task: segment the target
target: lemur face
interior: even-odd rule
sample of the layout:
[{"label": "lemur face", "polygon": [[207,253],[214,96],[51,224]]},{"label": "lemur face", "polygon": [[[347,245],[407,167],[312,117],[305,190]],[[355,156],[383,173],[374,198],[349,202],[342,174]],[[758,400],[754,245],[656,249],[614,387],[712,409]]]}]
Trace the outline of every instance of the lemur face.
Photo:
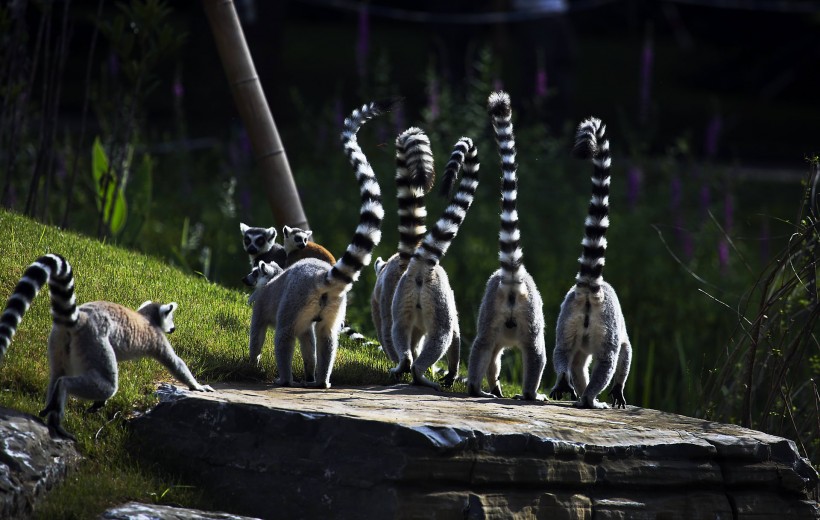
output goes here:
[{"label": "lemur face", "polygon": [[241,222],[240,229],[243,234],[243,245],[245,250],[248,254],[255,255],[266,252],[271,249],[277,235],[275,228],[250,227]]},{"label": "lemur face", "polygon": [[283,230],[284,239],[286,243],[286,249],[289,244],[291,250],[300,249],[304,249],[307,245],[312,235],[312,231],[300,229],[301,228],[292,228],[286,225]]},{"label": "lemur face", "polygon": [[173,320],[173,314],[179,305],[175,302],[168,303],[170,304],[160,306],[159,312],[161,325],[160,326],[165,333],[169,334],[174,332],[175,328]]},{"label": "lemur face", "polygon": [[249,274],[242,278],[242,282],[247,286],[257,288],[259,288],[265,285],[283,271],[283,269],[274,263],[268,263],[263,261],[256,265]]}]

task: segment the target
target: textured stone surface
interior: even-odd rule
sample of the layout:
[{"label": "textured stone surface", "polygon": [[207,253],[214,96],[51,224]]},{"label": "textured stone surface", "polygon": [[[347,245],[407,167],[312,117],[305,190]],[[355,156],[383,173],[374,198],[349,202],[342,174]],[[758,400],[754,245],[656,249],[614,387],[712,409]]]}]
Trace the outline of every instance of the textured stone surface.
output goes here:
[{"label": "textured stone surface", "polygon": [[251,517],[233,515],[219,512],[209,512],[191,509],[149,504],[130,502],[108,510],[100,516],[100,520],[258,520]]},{"label": "textured stone surface", "polygon": [[737,427],[632,406],[624,410],[576,410],[567,403],[528,403],[511,400],[476,399],[401,385],[391,387],[339,388],[323,391],[255,385],[221,385],[216,394],[193,394],[165,386],[159,406],[131,423],[142,454],[167,463],[209,488],[224,510],[264,517],[379,518],[669,518],[763,518],[786,515],[790,518],[820,518],[816,504],[808,498],[817,491],[817,474],[788,440]]},{"label": "textured stone surface", "polygon": [[72,441],[51,438],[47,427],[36,417],[6,408],[0,408],[0,518],[25,518],[31,515],[35,501],[43,494],[66,475],[67,471],[76,465],[81,458]]}]

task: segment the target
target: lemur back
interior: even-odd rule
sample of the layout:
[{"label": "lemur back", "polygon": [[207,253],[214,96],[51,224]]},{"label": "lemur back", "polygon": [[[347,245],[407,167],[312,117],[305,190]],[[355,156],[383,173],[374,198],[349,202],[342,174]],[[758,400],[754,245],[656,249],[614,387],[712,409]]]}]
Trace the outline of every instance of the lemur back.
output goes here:
[{"label": "lemur back", "polygon": [[360,275],[362,269],[370,263],[372,252],[381,239],[380,225],[384,216],[379,185],[371,167],[357,142],[356,134],[364,122],[389,110],[390,104],[373,102],[356,109],[345,121],[342,137],[344,150],[355,172],[359,187],[361,204],[359,222],[354,235],[343,256],[332,265],[318,259],[308,258],[294,264],[260,288],[252,313],[249,342],[250,359],[258,364],[268,327],[275,327],[274,352],[279,373],[277,384],[288,386],[293,384],[292,363],[295,341],[299,340],[305,371],[306,386],[328,388],[338,345],[338,336],[346,311],[346,294]]},{"label": "lemur back", "polygon": [[[425,377],[425,372],[445,354],[449,347],[448,372],[444,379],[444,385],[451,385],[457,374],[459,361],[460,335],[454,296],[446,273],[440,262],[454,239],[473,201],[478,182],[479,165],[476,148],[470,138],[462,137],[456,145],[448,167],[458,169],[463,160],[463,175],[458,189],[444,213],[417,248],[397,284],[391,307],[393,322],[391,333],[393,344],[399,358],[397,365],[389,371],[394,379],[406,372],[411,372],[414,384],[428,386],[438,390],[441,386]],[[446,179],[455,173],[445,172]]]},{"label": "lemur back", "polygon": [[286,268],[286,260],[287,254],[283,246],[275,242],[278,233],[274,227],[265,228],[261,227],[250,227],[243,223],[240,223],[240,230],[243,236],[243,248],[249,254],[251,268],[255,267],[261,260],[269,263],[274,262],[282,268]]},{"label": "lemur back", "polygon": [[324,247],[319,244],[310,241],[313,231],[283,226],[283,239],[284,249],[286,253],[286,263],[285,267],[289,267],[294,263],[305,258],[316,258],[327,262],[332,265],[337,261],[332,254]]},{"label": "lemur back", "polygon": [[[544,321],[541,296],[532,277],[524,267],[517,208],[517,176],[516,153],[509,95],[504,92],[493,92],[488,99],[488,107],[501,160],[502,180],[501,186],[502,196],[501,229],[499,236],[500,253],[500,268],[489,277],[479,312],[477,334],[471,349],[468,371],[468,391],[471,396],[503,397],[499,376],[503,351],[507,347],[515,347],[521,351],[524,372],[522,385],[523,393],[514,397],[530,400],[545,400],[545,395],[537,393],[547,360],[544,335]],[[490,388],[490,393],[483,391],[481,385],[485,375]]]},{"label": "lemur back", "polygon": [[177,307],[176,303],[162,305],[146,301],[137,312],[115,303],[101,301],[87,303],[78,307],[75,300],[73,271],[69,263],[59,255],[49,254],[39,258],[29,266],[9,298],[0,320],[0,362],[3,357],[24,315],[42,286],[48,283],[50,292],[53,326],[48,342],[50,373],[45,409],[39,414],[46,417],[46,423],[60,435],[73,438],[62,426],[66,399],[68,394],[95,402],[91,410],[99,408],[116,393],[118,386],[118,371],[117,362],[147,356],[157,359],[179,380],[187,385],[191,390],[212,391],[211,387],[199,385],[186,365],[174,352],[165,335],[174,331],[173,314]]},{"label": "lemur back", "polygon": [[[552,399],[560,399],[566,391],[577,399],[575,406],[587,408],[608,408],[608,404],[597,401],[597,396],[614,380],[610,393],[616,407],[625,408],[626,404],[623,391],[630,367],[632,352],[621,307],[614,289],[602,277],[607,243],[605,234],[609,226],[609,204],[611,159],[608,139],[605,135],[605,126],[599,119],[590,118],[579,124],[573,152],[580,158],[590,159],[594,167],[592,178],[592,195],[585,223],[585,232],[576,283],[569,291],[561,305],[556,330],[556,344],[553,355],[557,381],[550,394]],[[592,359],[595,363],[591,378],[588,371]]]},{"label": "lemur back", "polygon": [[398,229],[399,235],[398,252],[385,261],[378,257],[375,263],[377,278],[371,298],[371,313],[379,341],[389,360],[393,363],[398,363],[399,357],[393,346],[391,331],[393,322],[391,308],[396,286],[410,259],[427,231],[425,224],[426,216],[424,197],[434,183],[435,175],[432,152],[429,139],[422,129],[411,127],[400,134],[396,140],[396,171],[397,199],[399,223]]}]

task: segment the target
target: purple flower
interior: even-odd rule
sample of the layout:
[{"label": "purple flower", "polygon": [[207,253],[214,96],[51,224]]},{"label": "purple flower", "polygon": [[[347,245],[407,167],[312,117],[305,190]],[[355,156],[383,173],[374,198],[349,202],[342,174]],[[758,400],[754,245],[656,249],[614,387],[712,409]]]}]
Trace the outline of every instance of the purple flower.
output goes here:
[{"label": "purple flower", "polygon": [[672,178],[670,185],[670,208],[674,209],[678,209],[680,207],[682,199],[682,183],[681,179],[677,176]]},{"label": "purple flower", "polygon": [[724,272],[727,270],[729,262],[729,245],[728,241],[724,236],[719,240],[718,247],[718,258],[719,266],[722,272]]},{"label": "purple flower", "polygon": [[643,173],[640,167],[632,165],[628,168],[627,179],[627,198],[630,209],[634,209],[636,207],[640,194],[643,177]]},{"label": "purple flower", "polygon": [[716,155],[718,143],[722,126],[722,118],[719,114],[715,114],[709,121],[706,131],[704,151],[706,158],[711,159]]},{"label": "purple flower", "polygon": [[640,86],[640,120],[645,123],[648,118],[650,102],[651,102],[651,79],[654,57],[653,43],[652,39],[651,32],[647,31],[642,51]]},{"label": "purple flower", "polygon": [[539,66],[536,73],[536,77],[535,94],[537,98],[544,98],[547,94],[547,72],[543,66]]},{"label": "purple flower", "polygon": [[356,49],[356,54],[357,68],[360,78],[364,78],[366,74],[367,57],[369,49],[370,28],[368,8],[366,3],[360,4],[358,23],[358,39]]}]

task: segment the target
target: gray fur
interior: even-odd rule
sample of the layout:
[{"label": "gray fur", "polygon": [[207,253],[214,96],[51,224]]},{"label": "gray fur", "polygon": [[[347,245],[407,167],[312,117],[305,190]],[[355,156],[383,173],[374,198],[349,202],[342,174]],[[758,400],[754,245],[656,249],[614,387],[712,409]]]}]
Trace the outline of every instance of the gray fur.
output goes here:
[{"label": "gray fur", "polygon": [[[471,349],[468,371],[468,393],[473,396],[492,397],[504,397],[499,380],[503,350],[508,347],[518,348],[521,352],[524,372],[522,386],[523,393],[514,397],[527,400],[545,400],[546,396],[538,393],[547,359],[544,334],[544,323],[542,298],[531,275],[527,271],[523,263],[523,253],[519,243],[520,234],[516,202],[517,198],[517,167],[515,161],[515,145],[511,117],[510,98],[505,92],[493,92],[488,101],[488,110],[491,116],[501,158],[502,180],[502,228],[499,235],[501,267],[489,278],[479,312],[477,333]],[[490,389],[489,393],[482,390],[481,385],[485,376]]]},{"label": "gray fur", "polygon": [[[61,315],[68,316],[65,302],[70,301],[73,308],[73,276],[69,264],[59,255],[47,255],[29,266],[26,276],[40,271],[49,282],[52,295],[53,326],[48,341],[48,352],[50,367],[50,378],[46,394],[46,405],[39,415],[46,417],[46,423],[62,436],[74,438],[62,428],[66,398],[69,394],[79,398],[95,401],[93,409],[101,407],[118,389],[118,362],[143,357],[151,357],[158,360],[179,380],[195,391],[214,391],[211,387],[199,384],[193,376],[184,361],[176,355],[165,334],[174,331],[173,314],[177,307],[177,303],[163,304],[145,302],[137,312],[115,303],[100,301],[87,303],[75,308],[70,319],[63,319]],[[12,300],[19,299],[21,293],[15,290],[3,315],[9,312]],[[55,261],[64,266],[59,269],[52,268]],[[59,297],[71,292],[69,299]]]},{"label": "gray fur", "polygon": [[[608,408],[608,404],[597,401],[598,395],[613,381],[610,393],[616,407],[625,408],[624,386],[630,370],[632,351],[622,310],[615,291],[602,277],[607,243],[605,234],[609,226],[609,201],[611,156],[604,123],[595,118],[590,118],[579,124],[574,151],[580,158],[591,159],[594,169],[592,177],[592,196],[584,226],[585,230],[576,283],[568,292],[561,306],[556,329],[556,344],[553,357],[557,380],[550,394],[552,399],[559,399],[567,392],[576,399],[575,406],[586,408]],[[589,374],[590,364],[594,362],[591,378]]]},{"label": "gray fur", "polygon": [[397,364],[400,359],[392,340],[392,302],[398,282],[427,231],[425,224],[426,212],[424,197],[433,185],[435,174],[432,152],[429,139],[421,129],[412,126],[400,134],[396,140],[396,177],[400,237],[397,252],[386,261],[378,258],[375,263],[377,278],[371,298],[371,314],[379,341],[390,362]]},{"label": "gray fur", "polygon": [[243,248],[249,256],[251,268],[255,267],[260,261],[273,262],[283,268],[286,268],[286,260],[287,254],[283,245],[276,243],[277,232],[275,228],[252,227],[240,222],[240,230],[243,236]]},{"label": "gray fur", "polygon": [[356,134],[364,122],[388,110],[387,106],[371,102],[354,111],[345,121],[345,127],[342,134],[344,149],[356,174],[360,192],[360,219],[353,238],[344,255],[332,266],[328,262],[313,258],[297,261],[260,288],[252,312],[249,342],[250,360],[258,365],[268,326],[275,328],[274,352],[279,373],[277,383],[286,386],[293,385],[292,362],[296,340],[299,340],[305,371],[306,386],[330,388],[330,378],[338,346],[338,337],[346,312],[347,294],[365,266],[369,264],[373,250],[381,238],[380,227],[384,216],[380,188],[371,167],[356,140]]},{"label": "gray fur", "polygon": [[458,373],[460,344],[460,333],[454,296],[446,273],[440,262],[456,235],[472,203],[478,183],[478,169],[477,150],[470,138],[461,137],[452,155],[460,159],[452,163],[457,170],[463,160],[463,176],[458,189],[444,213],[418,247],[397,284],[391,307],[392,318],[391,337],[398,359],[396,366],[390,370],[391,376],[397,379],[402,373],[411,372],[414,383],[440,390],[440,385],[426,378],[424,373],[448,351],[448,372],[443,381],[444,385],[451,385]]}]

